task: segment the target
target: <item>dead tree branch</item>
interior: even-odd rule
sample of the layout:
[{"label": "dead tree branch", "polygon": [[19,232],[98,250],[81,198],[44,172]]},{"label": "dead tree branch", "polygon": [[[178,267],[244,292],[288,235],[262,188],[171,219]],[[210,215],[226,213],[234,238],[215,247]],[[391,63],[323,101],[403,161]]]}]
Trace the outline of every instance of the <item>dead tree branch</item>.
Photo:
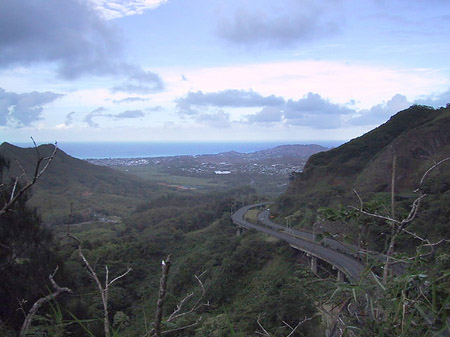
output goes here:
[{"label": "dead tree branch", "polygon": [[[287,336],[285,337],[291,337],[301,325],[308,321],[312,320],[318,314],[316,314],[310,317],[305,317],[302,321],[298,322],[296,326],[294,327],[287,323],[286,321],[282,320],[282,322],[285,326],[291,330]],[[272,337],[272,336],[264,327],[261,322],[261,319],[263,315],[259,314],[258,316],[257,323],[261,331],[256,331],[255,333],[262,336],[267,337]]]},{"label": "dead tree branch", "polygon": [[450,159],[450,157],[445,158],[435,163],[429,168],[426,171],[420,179],[419,186],[414,192],[419,193],[416,199],[415,199],[407,216],[401,220],[395,219],[394,208],[394,203],[395,163],[395,155],[394,158],[391,188],[391,216],[386,216],[374,213],[368,212],[363,209],[363,202],[357,191],[353,190],[357,197],[360,204],[359,208],[353,206],[349,206],[352,208],[367,216],[384,220],[391,224],[392,228],[391,237],[388,250],[386,254],[386,260],[383,272],[383,284],[386,284],[391,258],[394,252],[394,245],[398,236],[402,231],[425,243],[433,248],[437,243],[432,243],[428,240],[406,229],[406,225],[413,221],[416,217],[422,200],[426,195],[423,191],[423,183],[430,172],[442,164]]},{"label": "dead tree branch", "polygon": [[[177,331],[184,330],[199,324],[203,317],[199,317],[195,322],[176,328],[162,331],[163,313],[167,288],[167,280],[171,265],[171,254],[166,259],[162,261],[162,273],[160,281],[160,286],[159,293],[155,315],[155,319],[152,324],[153,328],[151,332],[147,332],[144,336],[161,337],[162,335]],[[188,293],[177,305],[175,309],[169,317],[164,321],[168,322],[175,321],[182,317],[193,313],[201,307],[205,305],[209,305],[209,303],[201,303],[205,295],[205,289],[203,283],[199,278],[205,274],[205,271],[198,276],[194,275],[200,286],[202,293],[192,306],[187,310],[183,311],[185,304],[194,296],[194,292]]]},{"label": "dead tree branch", "polygon": [[25,337],[28,330],[31,324],[33,317],[42,305],[54,299],[62,293],[67,292],[72,294],[72,290],[66,287],[59,287],[55,281],[54,282],[54,277],[58,270],[57,266],[53,274],[49,275],[49,279],[55,291],[48,295],[37,300],[32,307],[26,317],[21,329],[19,336],[21,337]]},{"label": "dead tree branch", "polygon": [[259,314],[257,319],[257,323],[260,328],[263,331],[261,332],[256,331],[256,333],[262,336],[267,337],[271,337],[271,335],[269,333],[264,327],[261,323],[260,321],[262,317],[261,318],[261,314]]},{"label": "dead tree branch", "polygon": [[162,275],[160,280],[159,297],[158,295],[157,306],[155,315],[154,328],[154,336],[161,337],[161,324],[163,315],[163,311],[165,300],[167,288],[167,280],[171,265],[171,260],[170,262],[171,254],[166,259],[162,261]]},{"label": "dead tree branch", "polygon": [[441,165],[443,163],[449,160],[450,160],[450,157],[447,157],[437,162],[428,169],[424,174],[421,179],[419,184],[419,188],[414,192],[416,192],[421,189],[424,181],[428,174],[437,167]]},{"label": "dead tree branch", "polygon": [[78,244],[78,253],[88,270],[89,275],[93,278],[96,284],[101,295],[102,302],[103,306],[104,316],[104,325],[105,337],[111,337],[110,329],[111,325],[109,319],[108,304],[109,288],[113,283],[127,275],[132,269],[128,268],[126,272],[125,272],[113,279],[114,280],[109,281],[109,271],[108,266],[105,266],[105,281],[103,286],[95,271],[91,266],[89,262],[83,254],[80,240],[75,236],[69,233],[68,236],[75,240]]},{"label": "dead tree branch", "polygon": [[192,292],[186,295],[179,303],[174,311],[169,317],[167,320],[169,322],[178,318],[186,315],[192,313],[200,308],[200,307],[209,305],[209,303],[201,303],[202,300],[205,295],[205,289],[203,284],[200,278],[204,275],[206,271],[202,273],[199,276],[195,275],[194,276],[198,282],[202,291],[201,295],[199,297],[192,307],[188,310],[184,312],[181,312],[184,303],[195,294]]},{"label": "dead tree branch", "polygon": [[58,148],[56,143],[54,144],[54,148],[51,155],[46,157],[41,156],[38,148],[33,138],[32,138],[38,157],[33,176],[31,180],[26,179],[26,184],[17,191],[16,191],[19,182],[19,178],[26,175],[24,169],[22,175],[15,178],[13,187],[9,197],[9,200],[4,204],[0,210],[0,216],[9,211],[12,206],[23,194],[33,186],[46,170],[55,157]]}]

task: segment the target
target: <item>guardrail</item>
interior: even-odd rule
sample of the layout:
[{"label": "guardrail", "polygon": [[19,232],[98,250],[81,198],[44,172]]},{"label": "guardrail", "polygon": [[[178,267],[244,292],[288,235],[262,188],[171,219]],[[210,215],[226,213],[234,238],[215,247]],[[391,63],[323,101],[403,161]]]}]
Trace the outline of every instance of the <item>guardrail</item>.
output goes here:
[{"label": "guardrail", "polygon": [[245,206],[236,211],[232,216],[232,221],[237,225],[249,229],[253,229],[281,239],[287,242],[294,248],[302,251],[314,257],[324,261],[335,267],[339,271],[346,275],[350,282],[358,282],[365,266],[358,260],[349,256],[329,248],[323,247],[322,245],[291,235],[283,231],[280,231],[280,227],[276,230],[247,222],[244,218],[246,212],[251,209],[267,205],[269,203],[259,203],[256,204]]}]

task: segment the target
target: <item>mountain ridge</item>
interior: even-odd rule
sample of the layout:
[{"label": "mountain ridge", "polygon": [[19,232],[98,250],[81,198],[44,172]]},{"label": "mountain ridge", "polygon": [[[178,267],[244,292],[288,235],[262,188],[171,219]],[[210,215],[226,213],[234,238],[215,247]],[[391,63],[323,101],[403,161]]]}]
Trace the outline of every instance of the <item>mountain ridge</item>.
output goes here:
[{"label": "mountain ridge", "polygon": [[[311,226],[317,221],[317,208],[322,207],[353,204],[359,203],[353,191],[357,191],[365,201],[375,193],[388,193],[391,189],[391,181],[393,158],[396,157],[395,191],[398,197],[405,193],[411,195],[412,191],[416,189],[419,182],[426,170],[439,160],[450,156],[450,108],[435,109],[424,106],[414,105],[409,108],[399,112],[382,125],[359,137],[331,150],[312,155],[307,162],[302,173],[296,174],[296,178],[289,184],[285,194],[281,196],[278,203],[284,214],[291,214],[297,212],[304,214],[304,224]],[[449,167],[448,163],[437,170],[428,178],[430,184],[434,181],[435,189],[445,193],[448,189],[440,186],[447,186],[446,181],[450,179]]]},{"label": "mountain ridge", "polygon": [[[161,189],[161,187],[134,176],[126,174],[110,168],[97,166],[73,157],[58,149],[52,162],[39,180],[33,187],[33,193],[29,203],[39,209],[45,208],[51,210],[44,212],[43,218],[48,222],[60,222],[74,212],[71,216],[80,219],[88,219],[93,214],[98,212],[103,213],[109,211],[116,214],[123,214],[130,211],[137,202],[151,198],[156,190]],[[0,145],[0,155],[10,162],[9,177],[13,178],[21,176],[25,171],[29,179],[34,171],[38,158],[50,156],[54,148],[51,144],[41,145],[36,148],[21,148],[5,142]],[[103,210],[100,204],[106,204],[110,206],[110,210]],[[20,180],[23,184],[25,178]]]}]

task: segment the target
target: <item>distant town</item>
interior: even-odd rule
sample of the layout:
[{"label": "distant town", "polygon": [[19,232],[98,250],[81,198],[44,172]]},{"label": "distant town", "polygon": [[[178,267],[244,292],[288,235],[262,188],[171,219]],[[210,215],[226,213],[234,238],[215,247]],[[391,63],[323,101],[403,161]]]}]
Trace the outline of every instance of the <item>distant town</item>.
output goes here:
[{"label": "distant town", "polygon": [[301,172],[309,156],[315,153],[327,150],[327,148],[317,145],[285,145],[270,149],[247,154],[232,151],[223,153],[207,155],[189,156],[156,157],[148,158],[120,158],[86,159],[90,163],[101,166],[118,167],[155,166],[175,173],[192,176],[193,175],[227,175],[247,173],[248,174],[255,174],[287,176],[294,172]]}]

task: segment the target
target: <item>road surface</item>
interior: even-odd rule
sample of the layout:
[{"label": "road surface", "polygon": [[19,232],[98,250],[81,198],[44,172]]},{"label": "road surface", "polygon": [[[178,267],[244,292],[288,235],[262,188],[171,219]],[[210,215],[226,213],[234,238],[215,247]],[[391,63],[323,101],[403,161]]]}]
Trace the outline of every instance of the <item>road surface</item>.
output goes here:
[{"label": "road surface", "polygon": [[244,214],[250,209],[266,205],[268,203],[262,203],[245,206],[239,209],[232,216],[232,221],[236,224],[245,228],[252,229],[259,231],[286,241],[293,247],[327,262],[345,274],[352,283],[359,282],[360,276],[364,269],[364,265],[356,259],[332,249],[324,247],[322,245],[312,242],[306,238],[297,237],[287,233],[279,231],[285,229],[284,227],[271,222],[270,228],[250,223],[244,220]]}]

